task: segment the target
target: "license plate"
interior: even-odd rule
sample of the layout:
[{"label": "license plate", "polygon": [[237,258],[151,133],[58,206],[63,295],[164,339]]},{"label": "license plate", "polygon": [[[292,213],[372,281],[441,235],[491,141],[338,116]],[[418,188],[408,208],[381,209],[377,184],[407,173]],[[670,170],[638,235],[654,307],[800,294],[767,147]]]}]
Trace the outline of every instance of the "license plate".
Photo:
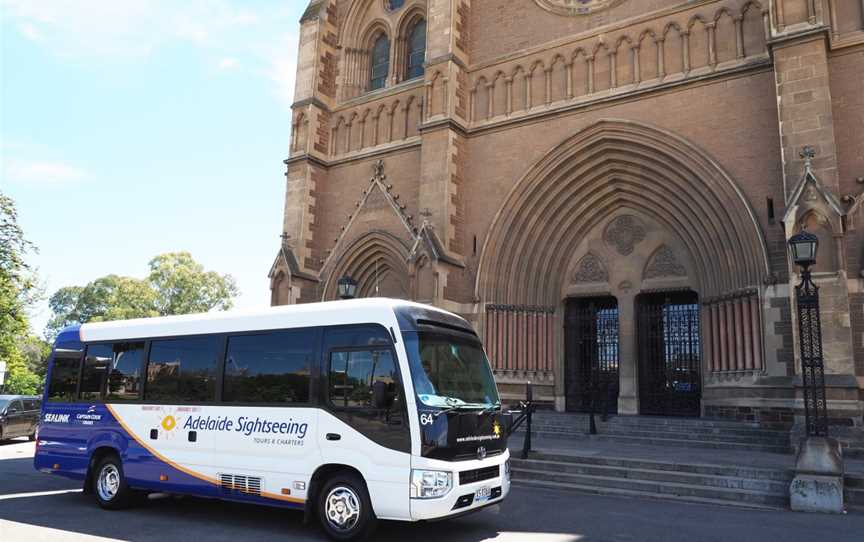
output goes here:
[{"label": "license plate", "polygon": [[478,489],[475,493],[475,500],[480,502],[488,500],[491,496],[491,487],[483,487]]}]

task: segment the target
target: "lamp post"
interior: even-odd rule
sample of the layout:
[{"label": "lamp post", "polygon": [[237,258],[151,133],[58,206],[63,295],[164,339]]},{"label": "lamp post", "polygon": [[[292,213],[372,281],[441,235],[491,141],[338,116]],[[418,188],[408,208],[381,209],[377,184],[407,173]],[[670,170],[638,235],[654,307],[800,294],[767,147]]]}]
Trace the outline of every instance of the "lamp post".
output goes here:
[{"label": "lamp post", "polygon": [[352,299],[356,297],[358,287],[358,283],[354,279],[347,275],[345,275],[339,279],[337,283],[338,297],[344,300]]},{"label": "lamp post", "polygon": [[841,448],[836,440],[828,438],[827,408],[819,299],[819,289],[812,280],[810,268],[816,261],[818,249],[818,237],[808,232],[802,231],[788,239],[793,262],[801,268],[801,283],[795,287],[797,307],[802,379],[805,409],[806,437],[800,444],[796,460],[796,475],[790,485],[790,505],[792,510],[837,513],[842,513],[844,508],[843,485],[843,461]]},{"label": "lamp post", "polygon": [[6,373],[6,367],[7,365],[5,361],[0,361],[0,392],[1,394],[4,388]]},{"label": "lamp post", "polygon": [[794,263],[801,267],[801,283],[795,287],[797,306],[802,377],[804,396],[807,437],[828,437],[827,413],[819,299],[819,289],[812,280],[810,268],[815,263],[818,250],[818,238],[809,232],[803,231],[790,238],[789,243]]}]

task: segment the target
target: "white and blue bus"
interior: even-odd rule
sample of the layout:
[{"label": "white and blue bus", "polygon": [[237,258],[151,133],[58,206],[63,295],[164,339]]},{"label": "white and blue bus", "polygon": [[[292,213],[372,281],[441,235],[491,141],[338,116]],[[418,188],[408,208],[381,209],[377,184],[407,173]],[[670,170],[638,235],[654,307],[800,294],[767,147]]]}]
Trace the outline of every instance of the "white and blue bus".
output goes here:
[{"label": "white and blue bus", "polygon": [[184,494],[305,510],[307,519],[317,515],[326,533],[336,541],[368,538],[378,519],[416,521],[439,519],[464,514],[501,501],[509,494],[510,476],[505,421],[493,375],[478,336],[463,318],[430,306],[396,300],[363,299],[272,308],[252,313],[219,313],[86,324],[65,329],[57,337],[49,366],[35,457],[35,469],[83,481],[84,489],[105,509],[125,508],[148,493]]}]

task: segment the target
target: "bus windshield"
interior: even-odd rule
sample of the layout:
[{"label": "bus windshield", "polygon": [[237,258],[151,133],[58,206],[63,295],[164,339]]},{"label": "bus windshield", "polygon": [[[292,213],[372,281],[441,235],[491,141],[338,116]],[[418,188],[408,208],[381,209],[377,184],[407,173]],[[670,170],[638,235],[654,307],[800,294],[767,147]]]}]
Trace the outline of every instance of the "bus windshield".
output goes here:
[{"label": "bus windshield", "polygon": [[486,356],[479,341],[451,333],[441,332],[407,332],[403,334],[406,345],[415,393],[422,404],[432,407],[460,409],[499,407],[500,403],[496,385]]}]

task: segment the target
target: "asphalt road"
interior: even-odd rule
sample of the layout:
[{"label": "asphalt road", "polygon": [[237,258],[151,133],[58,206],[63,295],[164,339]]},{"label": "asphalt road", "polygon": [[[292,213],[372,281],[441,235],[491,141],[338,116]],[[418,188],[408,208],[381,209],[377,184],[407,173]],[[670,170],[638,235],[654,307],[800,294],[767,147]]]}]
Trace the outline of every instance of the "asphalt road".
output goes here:
[{"label": "asphalt road", "polygon": [[[522,541],[538,542],[653,541],[774,541],[783,542],[824,540],[833,542],[860,541],[864,530],[864,513],[833,516],[779,512],[744,511],[731,508],[595,496],[549,490],[531,490],[516,486],[505,504],[457,520],[424,524],[381,523],[375,540],[383,541],[439,542]],[[191,498],[171,498],[152,500],[135,509],[117,512],[103,511],[72,482],[32,470],[33,444],[23,441],[0,444],[0,542],[46,542],[122,540],[140,542],[296,541],[325,539],[315,525],[302,525],[302,513]]]}]

